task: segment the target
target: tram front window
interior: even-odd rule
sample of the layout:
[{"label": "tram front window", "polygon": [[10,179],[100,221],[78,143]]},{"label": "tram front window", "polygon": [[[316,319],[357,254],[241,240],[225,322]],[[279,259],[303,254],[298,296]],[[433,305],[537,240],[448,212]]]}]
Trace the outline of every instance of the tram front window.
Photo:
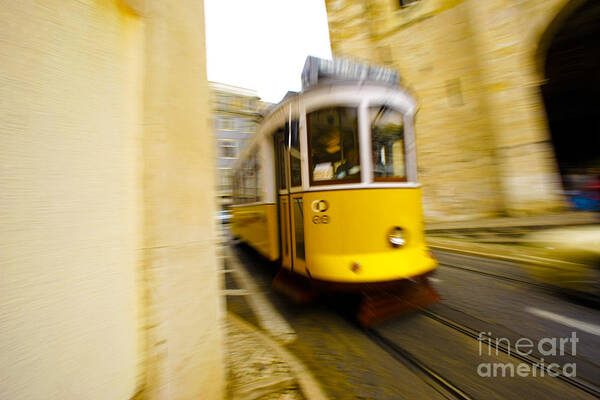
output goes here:
[{"label": "tram front window", "polygon": [[406,181],[405,149],[404,148],[404,132],[403,115],[399,112],[385,106],[370,107],[370,116],[372,135],[373,167],[374,171],[374,176],[376,181]]},{"label": "tram front window", "polygon": [[316,111],[307,114],[308,132],[311,157],[310,156],[311,184],[325,184],[360,181],[360,162],[357,129],[357,113],[355,108],[343,107],[336,107]]}]

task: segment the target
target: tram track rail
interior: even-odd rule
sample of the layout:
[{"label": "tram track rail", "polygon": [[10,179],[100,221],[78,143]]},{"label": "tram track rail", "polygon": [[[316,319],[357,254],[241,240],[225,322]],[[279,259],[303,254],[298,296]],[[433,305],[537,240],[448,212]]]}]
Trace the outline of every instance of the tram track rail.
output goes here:
[{"label": "tram track rail", "polygon": [[[431,366],[425,363],[412,353],[382,334],[375,328],[365,330],[369,338],[397,360],[410,369],[423,381],[447,399],[460,399],[465,400],[474,398],[465,391],[461,389],[459,385],[449,380]],[[532,355],[521,354],[512,346],[506,345],[492,336],[483,335],[484,343],[491,339],[494,348],[511,358],[528,364],[533,368],[542,369],[549,377],[551,372],[556,378],[573,387],[595,397],[600,399],[600,387],[579,378],[564,375],[559,368],[552,368],[541,359]],[[424,309],[418,312],[422,315],[478,342],[483,339],[479,331],[447,318],[435,312]]]},{"label": "tram track rail", "polygon": [[548,293],[552,293],[561,292],[580,299],[598,304],[600,304],[600,295],[596,295],[584,292],[580,292],[563,288],[554,285],[505,275],[481,270],[476,268],[440,261],[439,266],[472,273],[488,277],[515,284],[522,284],[542,290]]},{"label": "tram track rail", "polygon": [[439,266],[460,270],[473,273],[506,281],[510,282],[515,283],[523,284],[547,290],[554,288],[550,285],[510,276],[486,271],[462,265],[455,264],[447,262],[440,261]]},{"label": "tram track rail", "polygon": [[[521,361],[528,364],[532,367],[542,369],[547,373],[551,372],[555,377],[568,384],[597,398],[600,398],[600,387],[578,378],[567,376],[561,373],[560,369],[552,368],[548,364],[543,364],[544,361],[532,355],[522,354],[515,349],[514,346],[506,345],[492,336],[483,336],[487,339],[491,339],[498,350],[510,357]],[[419,312],[427,317],[477,341],[481,340],[480,331],[466,326],[429,310],[424,309]]]},{"label": "tram track rail", "polygon": [[[512,276],[495,272],[486,271],[476,268],[468,266],[445,261],[439,260],[439,266],[462,271],[469,272],[483,276],[494,278],[516,284],[521,284],[540,289],[549,292],[555,292],[560,291],[569,295],[597,303],[600,302],[600,295],[596,295],[579,291],[566,289],[559,286],[524,278]],[[489,260],[498,260],[506,262],[510,262],[522,266],[539,266],[548,267],[548,264],[538,264],[526,261],[520,261],[500,259],[486,255],[478,255],[467,255],[467,256]],[[571,263],[573,265],[583,266],[583,264]],[[442,252],[452,253],[450,251],[442,250]],[[562,262],[558,260],[556,262]]]},{"label": "tram track rail", "polygon": [[371,340],[380,346],[384,350],[394,358],[410,369],[414,373],[423,381],[439,393],[446,399],[473,400],[473,398],[453,383],[420,360],[411,353],[381,334],[375,329],[372,328],[367,330],[367,334]]}]

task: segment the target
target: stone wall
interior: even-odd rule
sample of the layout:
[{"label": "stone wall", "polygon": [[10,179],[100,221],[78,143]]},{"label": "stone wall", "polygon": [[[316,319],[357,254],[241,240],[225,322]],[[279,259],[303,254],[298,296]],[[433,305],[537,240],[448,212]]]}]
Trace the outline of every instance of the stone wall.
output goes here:
[{"label": "stone wall", "polygon": [[210,123],[208,83],[207,85],[202,1],[148,0],[144,11],[145,33],[144,134],[142,142],[144,165],[143,188],[144,219],[144,240],[143,251],[148,311],[148,374],[146,382],[147,397],[153,399],[221,399],[224,380],[221,348],[222,338],[220,285],[215,252],[214,139]]},{"label": "stone wall", "polygon": [[402,9],[395,0],[326,0],[333,53],[392,66],[400,71],[405,83],[415,94],[420,106],[417,118],[417,145],[420,179],[424,186],[424,203],[427,220],[432,221],[467,219],[506,214],[543,213],[561,209],[564,205],[560,190],[560,185],[539,88],[543,75],[539,69],[540,41],[548,26],[568,0],[527,0],[516,2],[501,0],[422,0]]}]

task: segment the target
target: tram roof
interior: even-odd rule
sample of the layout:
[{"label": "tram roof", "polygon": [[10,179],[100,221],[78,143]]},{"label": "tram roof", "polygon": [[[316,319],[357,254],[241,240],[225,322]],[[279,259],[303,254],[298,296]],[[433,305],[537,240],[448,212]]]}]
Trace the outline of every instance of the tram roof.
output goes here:
[{"label": "tram roof", "polygon": [[326,96],[336,89],[357,90],[374,89],[378,88],[387,91],[392,91],[404,96],[414,102],[413,98],[401,84],[400,75],[395,71],[384,67],[366,64],[351,60],[334,58],[333,60],[326,60],[315,57],[308,56],[302,74],[302,92],[288,91],[279,103],[270,107],[267,112],[259,129],[252,138],[248,146],[242,153],[234,165],[234,169],[239,168],[263,136],[271,132],[265,132],[263,125],[278,114],[286,112],[289,105],[297,102],[300,97],[321,93]]},{"label": "tram roof", "polygon": [[331,60],[308,56],[305,63],[301,76],[302,82],[302,90],[305,91],[310,88],[324,83],[331,82],[347,81],[360,83],[369,82],[376,82],[396,86],[400,85],[400,77],[397,71],[392,69],[377,65],[368,64],[355,60],[344,58],[334,58]]}]

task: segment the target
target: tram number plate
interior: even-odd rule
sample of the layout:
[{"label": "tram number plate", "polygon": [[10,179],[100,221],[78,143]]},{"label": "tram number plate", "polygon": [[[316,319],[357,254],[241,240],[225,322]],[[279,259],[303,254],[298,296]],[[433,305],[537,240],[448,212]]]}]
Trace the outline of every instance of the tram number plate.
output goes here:
[{"label": "tram number plate", "polygon": [[312,219],[313,224],[329,224],[330,220],[329,216],[327,215],[314,215]]},{"label": "tram number plate", "polygon": [[[329,203],[325,200],[314,200],[311,205],[313,212],[318,213],[322,213],[326,212],[329,208]],[[312,217],[313,224],[329,224],[331,218],[327,215],[321,214],[317,214]]]}]

